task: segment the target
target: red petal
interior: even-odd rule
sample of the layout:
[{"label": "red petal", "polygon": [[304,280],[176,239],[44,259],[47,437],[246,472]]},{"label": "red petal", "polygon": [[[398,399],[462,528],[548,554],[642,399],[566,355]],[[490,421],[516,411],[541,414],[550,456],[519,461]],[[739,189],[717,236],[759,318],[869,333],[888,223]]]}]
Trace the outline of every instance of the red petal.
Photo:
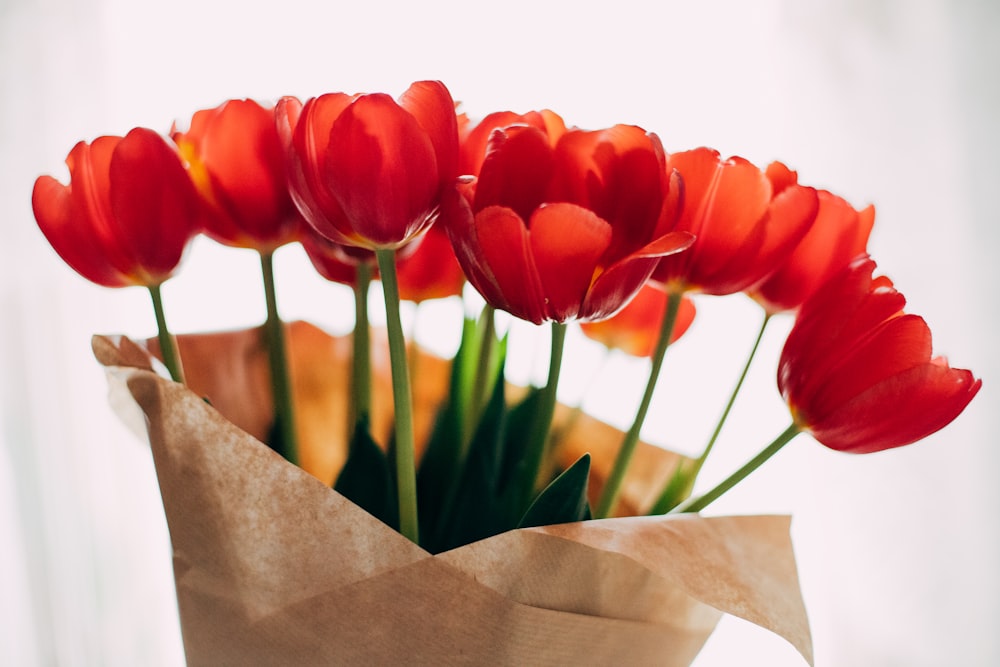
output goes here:
[{"label": "red petal", "polygon": [[888,320],[875,328],[851,348],[840,349],[833,357],[831,365],[821,373],[817,371],[814,382],[804,382],[802,391],[807,398],[807,404],[799,406],[808,420],[820,420],[841,406],[880,382],[914,367],[927,363],[931,356],[931,333],[923,319],[914,315],[902,315]]},{"label": "red petal", "polygon": [[119,270],[107,258],[98,234],[91,232],[91,224],[84,212],[74,209],[72,189],[49,176],[41,176],[36,180],[32,195],[32,208],[40,229],[58,255],[73,269],[88,280],[107,287],[124,287],[132,284],[130,277]]},{"label": "red petal", "polygon": [[552,150],[545,135],[538,129],[528,126],[513,126],[492,132],[475,191],[474,210],[478,211],[488,206],[499,205],[513,210],[526,221],[544,201],[552,178],[554,163]]},{"label": "red petal", "polygon": [[874,210],[870,206],[860,214],[846,201],[825,191],[819,191],[818,196],[819,206],[816,217],[808,232],[782,267],[755,289],[755,298],[764,303],[769,312],[777,312],[798,307],[823,284],[849,264],[852,260],[865,251],[874,220]]},{"label": "red petal", "polygon": [[632,252],[647,243],[656,232],[668,185],[665,168],[665,156],[657,138],[634,126],[619,125],[609,129],[592,132],[576,130],[567,132],[557,145],[555,155],[557,163],[551,199],[574,203],[590,209],[613,226],[613,240],[605,261],[609,263]]},{"label": "red petal", "polygon": [[797,185],[791,185],[778,194],[772,201],[767,214],[762,222],[764,229],[764,243],[757,253],[754,266],[746,271],[747,279],[755,283],[773,272],[786,261],[811,228],[816,218],[819,202],[816,189]]},{"label": "red petal", "polygon": [[589,210],[573,204],[558,203],[541,206],[533,215],[530,222],[530,244],[546,301],[546,314],[549,319],[561,322],[577,317],[594,277],[598,263],[611,241],[612,231],[609,224]]},{"label": "red petal", "polygon": [[684,182],[684,206],[676,229],[692,232],[698,239],[687,253],[663,261],[657,272],[657,279],[666,284],[676,284],[714,294],[724,294],[742,290],[754,282],[746,273],[755,270],[757,254],[765,242],[765,230],[761,222],[771,199],[771,184],[756,166],[743,159],[735,157],[722,161],[716,151],[702,148],[670,155],[669,166],[678,170]]},{"label": "red petal", "polygon": [[765,175],[771,183],[774,195],[777,195],[789,187],[797,184],[797,173],[791,170],[781,162],[775,161],[768,165],[765,171]]},{"label": "red petal", "polygon": [[[534,261],[527,227],[522,219],[512,210],[492,205],[475,214],[474,224],[476,237],[473,248],[478,254],[478,264],[489,270],[479,272],[479,278],[488,278],[476,286],[486,300],[496,307],[507,311],[520,318],[539,324],[547,318],[544,303],[545,299],[538,271]],[[464,247],[470,247],[467,241]]]},{"label": "red petal", "polygon": [[451,243],[443,228],[436,224],[418,239],[419,243],[411,256],[399,262],[398,273],[399,292],[401,299],[418,303],[430,299],[438,299],[461,294],[466,279],[458,263]]},{"label": "red petal", "polygon": [[[625,307],[611,318],[581,323],[581,329],[584,334],[612,349],[619,349],[628,354],[641,357],[652,355],[658,338],[661,322],[666,310],[668,295],[657,285],[650,283],[641,289]],[[694,302],[689,297],[682,297],[671,337],[671,343],[675,342],[688,330],[696,314]]]},{"label": "red petal", "polygon": [[283,97],[275,107],[275,118],[286,156],[286,169],[291,196],[305,219],[319,234],[342,244],[350,243],[354,237],[340,204],[331,193],[323,168],[325,154],[332,124],[354,98],[342,93],[332,93],[308,100],[304,106],[295,97]]},{"label": "red petal", "polygon": [[161,282],[175,269],[189,241],[196,231],[200,213],[197,195],[176,151],[165,139],[152,130],[138,128],[129,132],[115,148],[109,168],[111,189],[110,198],[116,237],[148,278],[142,282]]},{"label": "red petal", "polygon": [[662,257],[683,251],[693,243],[694,237],[686,232],[671,232],[606,268],[596,276],[585,304],[584,311],[581,317],[590,320],[607,318],[620,310],[649,279]]},{"label": "red petal", "polygon": [[929,362],[887,379],[842,406],[824,420],[813,425],[810,430],[819,442],[834,449],[855,453],[868,453],[913,443],[941,429],[955,419],[979,391],[982,383],[967,370],[952,369],[940,363]]},{"label": "red petal", "polygon": [[904,297],[891,287],[872,277],[875,266],[874,262],[865,257],[854,262],[813,295],[800,309],[793,327],[785,343],[779,364],[778,382],[780,391],[786,397],[806,395],[804,387],[808,378],[823,378],[833,365],[883,322],[900,314],[905,303]]},{"label": "red petal", "polygon": [[448,89],[439,81],[423,81],[413,83],[399,99],[400,106],[411,114],[425,131],[434,147],[441,182],[442,186],[449,184],[458,176],[458,130],[455,103]]},{"label": "red petal", "polygon": [[207,233],[223,243],[245,247],[271,250],[292,240],[299,219],[288,193],[283,154],[272,111],[251,100],[230,100],[215,109],[199,111],[192,121],[192,132],[173,137],[192,163],[190,170],[193,176],[197,174],[196,165],[200,165],[210,179],[208,195],[217,208],[217,214],[209,217]]},{"label": "red petal", "polygon": [[464,175],[478,176],[484,159],[486,155],[489,138],[494,130],[521,122],[523,117],[511,111],[492,112],[485,117],[462,137],[460,148],[460,166],[459,171]]},{"label": "red petal", "polygon": [[447,234],[463,272],[468,280],[483,297],[496,307],[503,308],[501,302],[505,301],[491,267],[487,264],[484,251],[480,247],[475,220],[468,200],[454,188],[445,191],[442,202],[441,214],[436,225],[443,229]]},{"label": "red petal", "polygon": [[363,251],[367,257],[361,258],[355,256],[350,252],[361,250],[354,247],[337,244],[310,229],[303,231],[300,235],[300,241],[311,263],[320,275],[327,280],[345,285],[352,286],[356,284],[358,263],[365,261],[372,265],[373,273],[377,273],[373,254],[368,251]]},{"label": "red petal", "polygon": [[435,149],[427,134],[410,114],[383,93],[360,96],[341,113],[330,131],[323,173],[330,190],[341,205],[355,236],[353,244],[368,247],[397,247],[408,241],[433,221],[432,215],[437,207],[440,187]]}]

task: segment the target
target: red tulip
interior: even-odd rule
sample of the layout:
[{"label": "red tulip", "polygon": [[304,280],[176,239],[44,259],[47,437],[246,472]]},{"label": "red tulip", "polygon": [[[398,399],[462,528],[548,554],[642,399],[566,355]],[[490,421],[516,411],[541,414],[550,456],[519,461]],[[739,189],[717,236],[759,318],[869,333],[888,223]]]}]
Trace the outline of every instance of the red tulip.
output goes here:
[{"label": "red tulip", "polygon": [[750,295],[770,313],[795,309],[834,275],[838,273],[854,259],[865,252],[874,221],[875,210],[871,205],[859,212],[843,199],[825,191],[818,191],[819,208],[816,217],[808,232],[781,266],[761,283],[750,289]]},{"label": "red tulip", "polygon": [[970,371],[950,368],[945,359],[931,356],[931,332],[922,318],[902,312],[906,301],[886,277],[873,278],[874,262],[863,256],[837,275],[802,305],[779,360],[778,388],[789,405],[797,425],[829,448],[855,453],[867,453],[910,444],[942,428],[958,416],[982,386]]},{"label": "red tulip", "polygon": [[111,136],[100,137],[91,144],[79,142],[65,160],[71,173],[68,186],[47,175],[37,178],[32,195],[32,205],[39,227],[57,253],[79,274],[91,281],[107,287],[156,286],[168,279],[179,263],[187,244],[197,231],[196,225],[200,214],[197,194],[175,148],[153,130],[137,127],[123,138]]},{"label": "red tulip", "polygon": [[[449,238],[441,228],[433,225],[420,239],[404,248],[398,264],[397,275],[400,299],[414,302],[460,295],[466,279],[455,257]],[[303,233],[300,239],[308,257],[316,270],[327,280],[350,286],[355,286],[357,266],[361,261],[371,264],[372,278],[379,278],[374,255],[369,251],[354,247],[340,245],[315,233]]]},{"label": "red tulip", "polygon": [[[623,309],[610,318],[599,321],[581,323],[581,329],[586,336],[603,344],[610,349],[619,349],[630,355],[641,357],[652,355],[659,337],[661,322],[666,311],[668,295],[660,286],[654,283],[647,283]],[[693,322],[696,312],[695,304],[689,297],[682,297],[669,342],[674,343],[685,333]]]},{"label": "red tulip", "polygon": [[466,281],[446,232],[440,226],[432,226],[417,242],[414,251],[399,261],[397,274],[400,298],[414,303],[460,295]]},{"label": "red tulip", "polygon": [[466,119],[460,131],[459,171],[463,175],[479,176],[483,161],[486,155],[489,139],[494,131],[517,124],[532,126],[543,132],[553,148],[566,131],[566,124],[560,116],[549,110],[542,110],[519,114],[508,111],[495,112],[485,116],[477,125],[471,126]]},{"label": "red tulip", "polygon": [[188,165],[189,172],[207,206],[204,233],[224,245],[256,249],[266,253],[295,240],[301,218],[288,191],[284,163],[284,152],[275,126],[273,108],[266,108],[251,100],[230,100],[215,108],[198,111],[193,116],[189,130],[185,132],[174,130],[172,135]]},{"label": "red tulip", "polygon": [[304,105],[293,97],[284,97],[276,107],[276,122],[285,148],[292,195],[307,222],[321,234],[341,244],[370,248],[400,248],[424,231],[436,219],[444,192],[454,188],[458,161],[457,120],[452,96],[441,82],[426,81],[414,83],[401,97],[398,103],[385,94],[350,95],[333,93],[308,100]]},{"label": "red tulip", "polygon": [[318,234],[310,228],[302,232],[299,239],[312,265],[322,277],[329,281],[353,287],[356,283],[357,266],[360,262],[367,261],[374,267],[375,261],[374,255],[369,251],[338,244]]},{"label": "red tulip", "polygon": [[689,251],[662,260],[653,278],[667,286],[668,291],[696,291],[718,295],[740,292],[757,283],[777,269],[804,236],[815,217],[818,205],[815,190],[795,184],[794,173],[781,166],[792,181],[776,189],[767,176],[751,163],[737,156],[723,160],[715,150],[700,148],[690,151],[672,154],[668,164],[683,177],[685,202],[676,229],[690,232],[697,238]]},{"label": "red tulip", "polygon": [[671,232],[678,188],[667,175],[664,155],[658,139],[637,127],[619,126],[598,132],[568,131],[554,142],[545,129],[521,122],[491,131],[471,204],[455,195],[446,200],[448,227],[459,261],[470,281],[492,305],[532,322],[603,319],[620,309],[646,281],[660,257],[684,250],[692,241],[688,234]]}]

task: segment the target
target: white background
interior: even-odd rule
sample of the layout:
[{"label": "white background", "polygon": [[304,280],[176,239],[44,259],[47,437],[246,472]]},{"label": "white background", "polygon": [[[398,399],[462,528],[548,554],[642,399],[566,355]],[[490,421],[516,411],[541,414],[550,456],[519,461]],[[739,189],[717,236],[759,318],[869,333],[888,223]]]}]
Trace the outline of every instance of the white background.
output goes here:
[{"label": "white background", "polygon": [[[230,97],[311,96],[335,90],[401,92],[413,79],[440,78],[474,118],[499,109],[553,108],[572,124],[595,128],[626,121],[658,132],[669,151],[707,145],[763,163],[779,158],[798,171],[802,182],[834,191],[860,207],[874,201],[878,211],[871,253],[935,332],[936,350],[985,379],[981,394],[955,424],[914,447],[863,457],[835,454],[803,436],[711,510],[720,513],[789,512],[820,666],[1000,665],[997,492],[996,339],[998,130],[1000,46],[991,41],[1000,26],[1000,8],[987,0],[680,2],[504,2],[339,3],[110,0],[0,0],[0,663],[14,665],[182,665],[170,572],[169,547],[148,450],[113,419],[104,399],[105,381],[88,348],[91,332],[153,333],[152,313],[143,290],[103,290],[75,276],[49,249],[30,215],[30,188],[38,173],[66,174],[61,162],[75,142],[144,125],[162,130]],[[670,353],[645,438],[694,453],[707,437],[753,338],[758,312],[740,297],[700,301],[697,325]],[[164,291],[169,317],[178,331],[256,325],[264,315],[255,257],[201,241]],[[774,387],[774,363],[789,322],[775,323],[704,479],[707,485],[733,469],[783,429],[788,417]],[[590,379],[602,356],[595,346],[572,339],[561,396],[623,426],[628,422],[640,392],[643,363],[614,358],[600,379]],[[315,279],[297,247],[278,253],[279,303],[286,318],[306,317],[340,332],[350,328],[351,304],[344,291]],[[798,665],[802,662],[782,640],[742,622],[726,618],[699,658],[698,665]],[[532,377],[532,332],[518,328],[512,344],[524,350],[511,369],[514,380]],[[421,314],[422,332],[447,346],[450,330],[435,332]]]}]

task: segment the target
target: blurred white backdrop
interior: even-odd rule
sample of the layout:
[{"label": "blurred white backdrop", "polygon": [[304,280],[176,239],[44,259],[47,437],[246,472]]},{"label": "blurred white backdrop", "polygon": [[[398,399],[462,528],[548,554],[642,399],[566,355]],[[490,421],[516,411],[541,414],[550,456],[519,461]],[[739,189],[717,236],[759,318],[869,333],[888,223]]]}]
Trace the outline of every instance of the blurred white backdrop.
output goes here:
[{"label": "blurred white backdrop", "polygon": [[[919,666],[1000,664],[1000,596],[996,429],[995,384],[1000,368],[995,344],[998,228],[994,195],[999,169],[1000,67],[1000,7],[989,0],[728,1],[579,3],[514,1],[488,7],[454,1],[340,3],[172,0],[0,0],[0,591],[0,664],[180,666],[183,662],[170,569],[169,544],[148,449],[118,424],[105,403],[105,380],[88,347],[93,332],[154,333],[151,310],[143,290],[104,290],[77,277],[50,251],[30,215],[30,187],[39,173],[66,174],[62,161],[74,142],[143,125],[160,129],[231,97],[311,96],[334,90],[401,92],[413,79],[440,78],[473,118],[500,109],[552,108],[583,128],[634,122],[660,134],[669,151],[708,145],[762,164],[779,158],[798,171],[802,182],[835,191],[856,205],[877,204],[872,255],[933,328],[936,350],[985,379],[982,393],[952,426],[916,446],[865,457],[838,455],[802,437],[711,510],[716,513],[789,512],[819,665]],[[707,436],[753,339],[758,314],[748,301],[735,298],[700,301],[696,327],[670,352],[645,438],[695,453]],[[199,241],[164,293],[169,317],[178,332],[256,325],[264,316],[255,256]],[[745,460],[786,425],[787,415],[774,387],[774,365],[788,322],[774,325],[703,480],[707,486]],[[641,390],[642,363],[618,358],[585,395],[579,390],[599,354],[588,342],[573,339],[562,396],[621,426],[628,423]],[[312,319],[338,332],[351,327],[348,295],[314,277],[297,247],[276,256],[282,315]],[[726,618],[696,664],[800,665],[802,660],[783,641],[745,623]],[[513,379],[528,379],[533,372],[531,355],[512,364]]]}]

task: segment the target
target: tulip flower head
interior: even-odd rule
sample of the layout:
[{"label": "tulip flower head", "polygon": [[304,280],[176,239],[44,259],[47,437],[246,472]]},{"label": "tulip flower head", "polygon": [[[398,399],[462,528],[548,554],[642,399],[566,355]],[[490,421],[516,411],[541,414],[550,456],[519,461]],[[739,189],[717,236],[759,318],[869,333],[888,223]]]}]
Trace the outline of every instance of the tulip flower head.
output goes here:
[{"label": "tulip flower head", "polygon": [[479,176],[487,151],[490,139],[494,131],[519,124],[534,127],[543,133],[553,148],[567,130],[564,120],[557,114],[549,110],[542,110],[519,114],[508,111],[495,112],[487,115],[479,122],[474,125],[466,122],[460,130],[459,170],[462,175]]},{"label": "tulip flower head", "polygon": [[92,282],[108,287],[157,286],[170,277],[180,262],[187,245],[196,232],[200,212],[197,194],[175,148],[155,131],[136,127],[124,137],[102,136],[91,143],[79,142],[65,159],[71,176],[67,186],[47,174],[36,179],[32,195],[32,207],[40,229],[59,256],[78,273]]},{"label": "tulip flower head", "polygon": [[414,244],[413,252],[402,258],[398,267],[398,275],[400,299],[415,303],[461,295],[465,282],[465,276],[459,265],[449,238],[443,227],[434,225]]},{"label": "tulip flower head", "polygon": [[188,165],[189,173],[207,207],[203,231],[213,239],[225,245],[255,249],[266,253],[295,240],[302,219],[288,192],[283,151],[274,121],[273,109],[264,107],[252,100],[230,100],[215,108],[196,111],[186,132],[173,129],[172,136]]},{"label": "tulip flower head", "polygon": [[777,270],[749,291],[750,296],[760,303],[769,314],[795,309],[821,286],[866,250],[875,215],[874,207],[869,206],[859,212],[843,199],[826,191],[818,191],[818,213],[808,232]]},{"label": "tulip flower head", "polygon": [[944,427],[960,414],[982,385],[968,370],[950,368],[945,358],[932,357],[930,329],[922,318],[902,312],[906,301],[886,277],[872,278],[875,263],[863,256],[837,275],[802,305],[779,361],[778,386],[792,412],[796,424],[828,448],[855,453],[867,453],[910,444]]},{"label": "tulip flower head", "polygon": [[349,95],[341,93],[326,94],[302,103],[294,97],[281,98],[275,109],[276,123],[284,146],[291,194],[307,222],[320,234],[340,244],[372,249],[401,247],[423,232],[437,218],[444,193],[455,187],[458,158],[457,116],[450,92],[438,81],[422,81],[413,84],[397,101],[384,94]]},{"label": "tulip flower head", "polygon": [[689,251],[662,260],[653,277],[670,291],[694,291],[716,295],[738,293],[757,283],[777,269],[807,232],[815,217],[818,205],[816,190],[794,183],[794,173],[781,166],[792,179],[777,186],[764,172],[743,158],[733,157],[723,160],[717,151],[706,148],[671,154],[668,165],[679,172],[684,182],[684,203],[676,229],[691,232],[696,238]]},{"label": "tulip flower head", "polygon": [[618,311],[642,286],[661,257],[684,250],[691,242],[690,235],[671,231],[680,188],[665,170],[665,157],[657,137],[633,126],[619,126],[596,132],[569,129],[554,142],[548,131],[560,132],[561,123],[545,123],[545,129],[525,122],[491,130],[471,202],[453,195],[446,203],[448,228],[458,259],[470,281],[490,304],[531,322],[603,319]]},{"label": "tulip flower head", "polygon": [[307,256],[316,271],[326,280],[349,286],[354,286],[358,263],[364,261],[374,265],[374,257],[369,251],[367,259],[357,257],[346,251],[349,247],[340,245],[310,230],[300,235],[300,241]]},{"label": "tulip flower head", "polygon": [[[653,354],[659,335],[660,326],[666,311],[668,296],[660,285],[650,282],[644,286],[626,306],[612,317],[598,321],[581,323],[581,330],[586,336],[603,344],[610,349],[618,349],[632,356],[648,357]],[[696,315],[696,308],[693,300],[685,295],[681,300],[677,316],[671,333],[670,344],[675,343],[688,330]]]}]

